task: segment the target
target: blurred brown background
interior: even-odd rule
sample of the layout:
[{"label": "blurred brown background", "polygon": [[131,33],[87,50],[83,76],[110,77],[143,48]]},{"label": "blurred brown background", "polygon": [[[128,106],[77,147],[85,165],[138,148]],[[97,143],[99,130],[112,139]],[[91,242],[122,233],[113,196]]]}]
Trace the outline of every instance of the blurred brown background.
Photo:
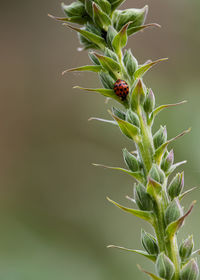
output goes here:
[{"label": "blurred brown background", "polygon": [[[106,117],[109,106],[104,104],[104,100],[101,96],[80,92],[71,88],[75,85],[93,87],[100,83],[94,74],[68,74],[62,78],[61,73],[64,69],[88,63],[87,53],[77,52],[79,46],[76,34],[47,17],[47,12],[61,16],[60,1],[51,0],[35,1],[20,1],[1,1],[0,20],[1,37],[0,52],[1,61],[0,132],[0,278],[6,280],[53,280],[57,279],[82,280],[115,280],[146,279],[137,269],[136,264],[140,263],[143,267],[152,269],[152,265],[141,257],[129,253],[106,249],[106,245],[114,243],[123,246],[140,249],[140,228],[149,229],[147,225],[133,217],[120,212],[106,201],[106,195],[125,204],[125,195],[132,192],[133,181],[125,175],[91,166],[92,162],[116,165],[123,165],[121,150],[125,146],[131,149],[130,142],[124,138],[116,128],[96,122],[87,123],[90,116]],[[185,167],[186,188],[192,186],[200,186],[200,112],[199,75],[200,55],[200,4],[199,0],[135,1],[127,0],[123,7],[141,7],[148,3],[150,9],[147,22],[159,22],[163,29],[149,29],[130,38],[128,47],[132,48],[134,54],[141,63],[151,58],[169,57],[169,61],[156,67],[146,75],[145,81],[154,91],[157,97],[157,104],[177,102],[187,98],[189,102],[181,107],[170,109],[159,116],[155,128],[161,123],[167,125],[169,138],[186,128],[192,127],[192,132],[174,144],[176,161],[187,159],[188,163]],[[197,249],[200,245],[199,224],[200,203],[199,203],[180,235],[180,239],[193,231]],[[200,200],[200,192],[198,190],[184,201],[185,208],[193,198]]]}]

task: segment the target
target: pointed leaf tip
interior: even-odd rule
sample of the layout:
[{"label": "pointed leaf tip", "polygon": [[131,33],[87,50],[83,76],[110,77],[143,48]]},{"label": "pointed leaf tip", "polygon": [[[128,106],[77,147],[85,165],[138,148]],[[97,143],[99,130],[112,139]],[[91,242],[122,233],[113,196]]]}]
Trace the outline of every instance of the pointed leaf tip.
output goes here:
[{"label": "pointed leaf tip", "polygon": [[64,26],[66,26],[71,29],[79,33],[87,39],[96,45],[101,49],[104,49],[106,45],[105,40],[101,37],[95,34],[84,29],[81,29],[73,26],[66,23],[63,23]]},{"label": "pointed leaf tip", "polygon": [[148,24],[137,26],[132,27],[127,30],[127,32],[128,36],[129,36],[140,31],[142,31],[150,27],[154,27],[161,28],[161,25],[160,25],[156,23],[150,23]]},{"label": "pointed leaf tip", "polygon": [[154,274],[144,270],[138,263],[137,265],[138,269],[146,274],[152,278],[150,279],[157,280],[163,280],[163,279],[155,275]]},{"label": "pointed leaf tip", "polygon": [[142,65],[135,73],[134,76],[135,78],[139,78],[143,76],[148,70],[158,63],[164,61],[168,60],[168,58],[161,58],[163,59],[159,59],[155,61],[151,62],[147,64]]},{"label": "pointed leaf tip", "polygon": [[129,170],[123,168],[117,167],[108,166],[100,164],[93,164],[95,163],[91,164],[97,167],[101,167],[114,170],[120,171],[125,173],[131,176],[138,182],[144,183],[143,182],[143,177],[141,173],[139,172],[133,172]]},{"label": "pointed leaf tip", "polygon": [[[48,18],[49,17],[52,19],[59,21],[69,22],[73,22],[74,21],[70,18],[66,17],[57,17],[50,14],[48,14]],[[66,23],[63,23],[64,26]]]},{"label": "pointed leaf tip", "polygon": [[120,103],[126,107],[128,106],[128,103],[124,101],[121,100],[115,93],[113,89],[99,88],[94,88],[96,89],[90,88],[86,88],[78,86],[76,86],[72,88],[88,91],[91,92],[101,93],[100,94],[106,97],[112,98],[113,99]]},{"label": "pointed leaf tip", "polygon": [[178,196],[180,197],[178,197],[180,201],[188,194],[192,192],[192,191],[197,189],[197,187],[194,187],[192,188],[188,190],[187,190],[181,194]]},{"label": "pointed leaf tip", "polygon": [[156,261],[156,256],[154,255],[149,255],[147,252],[140,250],[131,249],[119,246],[112,245],[108,245],[107,248],[114,248],[119,249],[125,251],[136,253],[145,257],[149,259],[154,262]]},{"label": "pointed leaf tip", "polygon": [[47,16],[54,19],[56,17],[52,15],[50,15],[52,14],[47,14]]},{"label": "pointed leaf tip", "polygon": [[112,200],[108,197],[106,197],[109,202],[110,202],[122,210],[135,216],[139,218],[143,219],[147,221],[151,224],[153,224],[153,216],[152,212],[148,211],[144,211],[136,209],[128,208],[123,206]]},{"label": "pointed leaf tip", "polygon": [[87,120],[89,121],[96,120],[102,122],[108,123],[116,125],[118,124],[116,122],[112,120],[103,119],[101,118],[91,117]]},{"label": "pointed leaf tip", "polygon": [[68,69],[63,71],[62,74],[63,75],[70,72],[81,72],[86,71],[93,72],[97,72],[97,73],[101,71],[102,69],[103,68],[99,65],[84,65],[86,66],[82,66],[74,68]]},{"label": "pointed leaf tip", "polygon": [[183,100],[183,101],[177,103],[171,104],[165,104],[158,107],[154,109],[154,110],[151,114],[150,119],[151,123],[157,114],[158,115],[163,109],[177,106],[182,105],[188,102],[187,100]]}]

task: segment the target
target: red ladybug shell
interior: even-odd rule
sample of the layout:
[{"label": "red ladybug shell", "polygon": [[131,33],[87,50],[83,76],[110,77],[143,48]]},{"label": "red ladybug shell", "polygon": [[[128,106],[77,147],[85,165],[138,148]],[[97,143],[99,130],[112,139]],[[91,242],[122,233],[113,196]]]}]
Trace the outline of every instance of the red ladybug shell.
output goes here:
[{"label": "red ladybug shell", "polygon": [[115,94],[121,98],[121,100],[125,100],[127,96],[129,93],[129,88],[128,84],[123,80],[119,79],[115,82],[114,86],[114,90]]}]

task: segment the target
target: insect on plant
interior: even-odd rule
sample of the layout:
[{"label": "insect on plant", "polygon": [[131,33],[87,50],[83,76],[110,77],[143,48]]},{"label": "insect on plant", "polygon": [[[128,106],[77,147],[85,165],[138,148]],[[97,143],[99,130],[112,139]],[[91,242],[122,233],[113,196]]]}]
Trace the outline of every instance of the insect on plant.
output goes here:
[{"label": "insect on plant", "polygon": [[177,240],[177,234],[194,207],[195,200],[185,212],[181,205],[182,199],[194,189],[184,190],[184,172],[178,172],[169,180],[169,176],[186,161],[174,163],[174,150],[168,150],[168,145],[190,131],[184,131],[172,139],[168,139],[166,126],[161,126],[154,135],[152,129],[155,119],[163,109],[183,104],[185,101],[179,103],[155,106],[155,97],[152,89],[146,86],[143,79],[147,71],[160,62],[165,61],[165,58],[147,62],[143,64],[139,63],[130,49],[125,49],[129,37],[142,30],[152,27],[160,27],[154,23],[145,24],[148,11],[148,6],[138,9],[132,8],[123,10],[117,9],[125,0],[79,0],[68,5],[62,4],[62,9],[66,17],[51,17],[61,22],[69,28],[78,33],[79,40],[83,50],[87,51],[91,61],[91,65],[80,66],[63,72],[88,71],[97,73],[102,84],[102,88],[91,88],[75,87],[93,93],[98,93],[105,97],[115,101],[116,105],[109,110],[110,120],[96,119],[119,128],[124,136],[128,138],[135,146],[135,153],[130,152],[125,148],[122,152],[126,168],[108,167],[126,173],[135,180],[134,197],[129,199],[133,204],[133,208],[126,207],[108,198],[111,203],[126,212],[148,222],[154,231],[154,235],[141,230],[141,242],[144,250],[134,250],[112,245],[108,246],[134,252],[144,256],[155,264],[155,271],[152,273],[139,268],[153,280],[194,280],[198,279],[199,271],[196,256],[199,251],[194,251],[194,244],[192,235],[188,237],[179,244]]}]

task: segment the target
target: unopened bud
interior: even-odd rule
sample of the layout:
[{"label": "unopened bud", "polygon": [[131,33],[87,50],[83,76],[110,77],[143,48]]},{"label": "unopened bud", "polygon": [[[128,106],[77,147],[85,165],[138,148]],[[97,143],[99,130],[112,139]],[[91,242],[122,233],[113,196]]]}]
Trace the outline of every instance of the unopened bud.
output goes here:
[{"label": "unopened bud", "polygon": [[188,263],[184,265],[181,271],[180,275],[180,279],[183,280],[197,280],[198,278],[199,273],[199,269],[197,264],[195,260],[196,259],[191,259]]},{"label": "unopened bud", "polygon": [[110,48],[112,48],[112,42],[114,38],[117,34],[117,32],[114,28],[114,27],[110,25],[108,28],[106,39],[107,43]]},{"label": "unopened bud", "polygon": [[102,84],[104,88],[109,89],[113,89],[114,84],[115,82],[114,80],[109,74],[102,71],[99,73],[99,77]]},{"label": "unopened bud", "polygon": [[186,240],[183,241],[181,245],[179,250],[179,254],[181,258],[182,262],[184,262],[191,256],[194,246],[193,236],[189,236]]},{"label": "unopened bud", "polygon": [[151,197],[147,192],[145,187],[141,184],[139,184],[135,186],[134,192],[134,196],[136,203],[140,210],[149,211],[151,211],[153,208],[153,201]]},{"label": "unopened bud", "polygon": [[126,68],[128,74],[131,79],[132,79],[134,74],[138,67],[138,63],[136,59],[133,55],[130,49],[128,50],[126,50],[124,56],[123,61]]},{"label": "unopened bud", "polygon": [[116,54],[114,53],[116,52],[114,52],[108,48],[105,48],[104,53],[105,56],[109,57],[118,62],[118,58]]},{"label": "unopened bud", "polygon": [[175,270],[174,265],[170,259],[163,253],[160,253],[160,254],[157,259],[156,264],[156,270],[158,275],[162,278],[167,280],[171,280],[174,274]]},{"label": "unopened bud", "polygon": [[100,65],[100,63],[98,59],[94,54],[93,52],[89,52],[88,55],[92,62],[96,65]]},{"label": "unopened bud", "polygon": [[71,5],[66,5],[62,3],[61,6],[63,10],[69,18],[76,16],[82,16],[87,15],[85,8],[85,6],[79,1],[77,1],[70,4]]},{"label": "unopened bud", "polygon": [[172,149],[167,155],[166,157],[163,157],[161,165],[162,170],[166,172],[168,171],[173,164],[174,162],[174,153]]},{"label": "unopened bud", "polygon": [[[79,36],[80,43],[83,45],[84,49],[96,49],[98,44],[99,44],[99,40],[97,40],[94,42],[91,41],[81,34],[77,35]],[[101,30],[99,28],[88,22],[87,22],[86,26],[85,24],[84,30],[99,36],[100,38],[101,36]]]},{"label": "unopened bud", "polygon": [[157,166],[160,178],[160,182],[159,180],[160,184],[163,184],[165,179],[165,175],[163,171],[158,167]]},{"label": "unopened bud", "polygon": [[158,170],[156,165],[154,163],[149,173],[149,176],[154,180],[158,182],[160,181],[160,178]]},{"label": "unopened bud", "polygon": [[148,6],[143,7],[145,8],[139,9],[128,9],[121,11],[122,10],[117,10],[115,11],[113,16],[114,22],[114,26],[118,32],[125,24],[126,24],[129,22],[134,22],[129,25],[128,30],[134,27],[138,26],[143,25],[144,22],[148,11]]},{"label": "unopened bud", "polygon": [[124,150],[123,148],[123,154],[124,160],[127,166],[131,171],[136,172],[140,169],[139,168],[138,162],[135,156],[127,151],[126,147]]},{"label": "unopened bud", "polygon": [[130,123],[138,127],[140,127],[140,122],[138,117],[137,114],[130,109],[127,111],[126,118],[126,120]]},{"label": "unopened bud", "polygon": [[166,210],[165,213],[165,221],[167,225],[168,225],[173,222],[180,218],[183,214],[183,210],[178,199],[174,199],[169,205]]},{"label": "unopened bud", "polygon": [[159,251],[158,246],[156,240],[151,234],[146,232],[142,229],[141,234],[141,241],[144,248],[150,255],[155,255],[157,256]]},{"label": "unopened bud", "polygon": [[155,97],[153,91],[150,89],[145,100],[144,105],[144,109],[146,113],[151,113],[153,110],[155,106]]},{"label": "unopened bud", "polygon": [[156,149],[161,146],[161,145],[167,141],[167,131],[165,126],[163,127],[162,125],[159,130],[154,134],[153,139],[155,149]]},{"label": "unopened bud", "polygon": [[179,196],[179,195],[183,189],[184,185],[184,172],[180,173],[177,173],[176,175],[171,182],[168,188],[168,193],[171,199],[174,200],[172,199]]},{"label": "unopened bud", "polygon": [[163,184],[163,183],[165,179],[165,175],[163,171],[155,164],[153,164],[151,169],[149,173],[150,178],[151,178],[155,181],[156,181],[161,184]]},{"label": "unopened bud", "polygon": [[103,12],[99,5],[98,5],[94,2],[92,3],[93,11],[93,19],[97,26],[98,26],[103,29],[107,31],[108,29],[108,27],[111,23],[111,21],[107,14]]},{"label": "unopened bud", "polygon": [[114,107],[112,109],[113,114],[119,118],[123,120],[127,119],[126,118],[126,114],[118,108]]}]

